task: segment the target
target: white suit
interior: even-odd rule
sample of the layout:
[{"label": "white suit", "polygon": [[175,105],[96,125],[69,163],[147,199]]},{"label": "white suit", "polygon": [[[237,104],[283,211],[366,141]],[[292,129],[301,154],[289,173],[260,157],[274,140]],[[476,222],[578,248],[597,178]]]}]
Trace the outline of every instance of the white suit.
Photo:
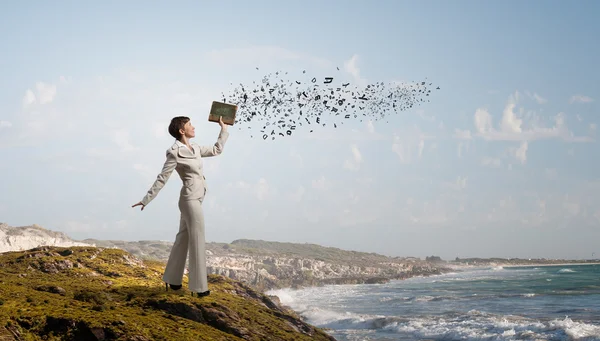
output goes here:
[{"label": "white suit", "polygon": [[205,251],[205,229],[202,205],[207,189],[203,169],[203,157],[215,156],[221,154],[229,134],[227,131],[221,130],[216,143],[212,146],[200,146],[194,143],[190,143],[192,150],[178,140],[167,150],[165,163],[161,172],[148,192],[141,201],[144,206],[151,202],[166,183],[173,170],[176,170],[182,180],[183,184],[180,192],[179,207],[181,213],[179,229],[167,263],[163,278],[166,283],[177,285],[181,284],[188,251],[190,256],[189,267],[189,289],[194,292],[203,292],[208,290]]}]

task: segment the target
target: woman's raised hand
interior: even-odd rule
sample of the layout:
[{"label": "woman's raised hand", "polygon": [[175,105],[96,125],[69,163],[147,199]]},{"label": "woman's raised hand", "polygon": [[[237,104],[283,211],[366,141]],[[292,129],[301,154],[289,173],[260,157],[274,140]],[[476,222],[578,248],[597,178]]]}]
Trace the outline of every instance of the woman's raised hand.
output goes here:
[{"label": "woman's raised hand", "polygon": [[222,130],[226,131],[227,129],[227,127],[222,120],[222,116],[220,116],[219,121],[220,122],[218,122]]}]

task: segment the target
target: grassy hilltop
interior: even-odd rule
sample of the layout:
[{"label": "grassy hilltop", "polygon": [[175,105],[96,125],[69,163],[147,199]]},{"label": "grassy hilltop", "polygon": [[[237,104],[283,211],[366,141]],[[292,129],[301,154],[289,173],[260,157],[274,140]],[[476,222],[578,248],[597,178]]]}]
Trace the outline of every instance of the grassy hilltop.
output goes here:
[{"label": "grassy hilltop", "polygon": [[241,283],[222,276],[209,275],[210,296],[200,298],[191,296],[186,289],[188,277],[184,276],[184,288],[179,291],[166,291],[161,279],[164,263],[138,259],[124,250],[89,247],[40,247],[26,251],[0,253],[0,341],[15,340],[133,340],[137,341],[154,340],[335,340],[322,330],[305,323],[294,313],[277,305],[272,299]]}]

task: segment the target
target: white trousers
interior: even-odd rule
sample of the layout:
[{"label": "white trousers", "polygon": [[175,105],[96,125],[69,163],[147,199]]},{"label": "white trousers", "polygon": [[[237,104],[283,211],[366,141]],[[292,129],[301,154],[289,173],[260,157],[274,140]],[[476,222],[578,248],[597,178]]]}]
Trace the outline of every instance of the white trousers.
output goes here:
[{"label": "white trousers", "polygon": [[202,199],[196,200],[179,200],[179,208],[181,213],[179,230],[171,250],[169,258],[164,272],[163,279],[166,283],[177,285],[183,284],[182,283],[187,254],[189,249],[189,269],[188,276],[189,280],[188,287],[190,291],[197,292],[203,292],[208,290],[205,252],[205,228],[202,204]]}]

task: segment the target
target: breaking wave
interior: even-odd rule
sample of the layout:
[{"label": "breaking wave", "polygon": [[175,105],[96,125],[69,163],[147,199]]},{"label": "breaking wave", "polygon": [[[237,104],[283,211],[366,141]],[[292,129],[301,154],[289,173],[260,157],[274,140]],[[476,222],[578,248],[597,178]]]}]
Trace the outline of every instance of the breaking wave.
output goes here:
[{"label": "breaking wave", "polygon": [[413,318],[408,318],[389,316],[365,315],[350,313],[340,313],[313,307],[299,313],[311,323],[320,327],[343,331],[358,330],[384,330],[388,333],[399,334],[407,338],[431,338],[437,340],[456,340],[460,339],[477,340],[551,339],[556,340],[600,340],[600,327],[582,322],[575,322],[568,317],[546,321],[542,321],[513,316],[499,316],[475,310],[465,314],[446,315],[442,317],[428,316]]}]

